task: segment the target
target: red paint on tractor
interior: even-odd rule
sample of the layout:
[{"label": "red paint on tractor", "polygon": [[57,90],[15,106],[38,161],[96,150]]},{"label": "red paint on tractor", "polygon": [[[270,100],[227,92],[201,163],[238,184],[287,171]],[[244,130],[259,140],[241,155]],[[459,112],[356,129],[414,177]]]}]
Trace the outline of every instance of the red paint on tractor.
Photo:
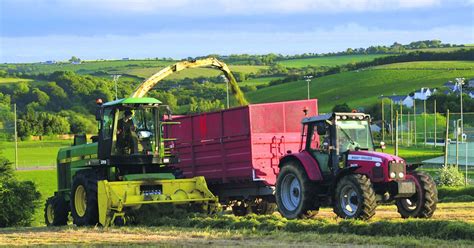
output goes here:
[{"label": "red paint on tractor", "polygon": [[[361,167],[356,170],[356,173],[367,175],[373,182],[388,182],[394,180],[387,177],[376,178],[373,174],[373,167],[381,167],[385,176],[389,174],[389,162],[392,161],[400,162],[402,161],[405,163],[404,159],[401,158],[394,155],[379,152],[371,151],[350,151],[348,158],[348,166],[357,166]],[[406,174],[406,171],[403,172]]]},{"label": "red paint on tractor", "polygon": [[[305,170],[309,179],[313,181],[319,181],[323,180],[322,174],[319,168],[321,168],[320,167],[317,162],[311,155],[308,151],[305,150],[298,153],[293,153],[286,156],[291,157],[292,157],[301,163]],[[286,158],[281,158],[284,159]]]},{"label": "red paint on tractor", "polygon": [[317,99],[260,104],[252,104],[247,106],[234,108],[216,112],[179,117],[174,119],[182,124],[169,127],[168,131],[169,137],[176,137],[175,148],[181,161],[176,166],[183,170],[185,177],[205,176],[207,181],[213,183],[223,183],[243,181],[261,181],[267,185],[275,185],[277,175],[279,171],[278,165],[281,157],[289,150],[295,152],[299,150],[301,135],[301,121],[304,117],[303,109],[307,107],[309,116],[317,115]]}]

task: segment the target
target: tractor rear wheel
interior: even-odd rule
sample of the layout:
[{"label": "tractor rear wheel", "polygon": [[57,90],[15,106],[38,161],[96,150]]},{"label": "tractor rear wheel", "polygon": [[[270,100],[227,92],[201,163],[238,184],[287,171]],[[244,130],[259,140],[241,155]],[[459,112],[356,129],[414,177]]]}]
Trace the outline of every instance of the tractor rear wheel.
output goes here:
[{"label": "tractor rear wheel", "polygon": [[78,171],[73,178],[73,183],[72,185],[70,205],[71,205],[71,214],[73,218],[73,223],[78,226],[96,225],[98,222],[98,212],[97,189],[97,181],[98,181],[96,173],[90,170]]},{"label": "tractor rear wheel", "polygon": [[370,180],[365,175],[357,174],[351,174],[344,177],[338,182],[335,193],[335,200],[334,211],[339,217],[347,219],[359,219],[366,220],[371,218],[375,214],[376,202],[376,197]]},{"label": "tractor rear wheel", "polygon": [[407,218],[411,217],[418,218],[430,218],[436,210],[436,206],[438,199],[438,194],[436,186],[434,181],[431,176],[425,173],[416,171],[408,175],[413,179],[415,183],[416,193],[412,196],[408,198],[401,198],[396,200],[397,209],[400,214],[402,218]]},{"label": "tractor rear wheel", "polygon": [[45,204],[44,214],[46,226],[58,226],[67,225],[69,210],[68,204],[67,203],[62,196],[54,196],[49,198],[48,198]]},{"label": "tractor rear wheel", "polygon": [[278,176],[276,186],[276,200],[279,212],[287,219],[304,218],[310,217],[314,215],[314,210],[320,210],[316,203],[315,185],[310,181],[303,168],[293,162],[283,165]]}]

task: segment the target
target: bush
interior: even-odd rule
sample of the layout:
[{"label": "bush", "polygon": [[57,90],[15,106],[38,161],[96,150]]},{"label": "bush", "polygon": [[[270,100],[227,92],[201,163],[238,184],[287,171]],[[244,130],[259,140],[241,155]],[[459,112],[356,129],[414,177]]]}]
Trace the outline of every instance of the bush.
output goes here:
[{"label": "bush", "polygon": [[29,181],[19,181],[14,177],[12,168],[8,160],[1,157],[0,158],[0,227],[19,226],[26,226],[30,224],[35,210],[39,205],[40,194],[37,190],[33,182]]},{"label": "bush", "polygon": [[464,176],[458,169],[458,167],[451,165],[453,166],[450,166],[442,167],[438,174],[437,178],[435,180],[438,186],[463,186],[464,184]]}]

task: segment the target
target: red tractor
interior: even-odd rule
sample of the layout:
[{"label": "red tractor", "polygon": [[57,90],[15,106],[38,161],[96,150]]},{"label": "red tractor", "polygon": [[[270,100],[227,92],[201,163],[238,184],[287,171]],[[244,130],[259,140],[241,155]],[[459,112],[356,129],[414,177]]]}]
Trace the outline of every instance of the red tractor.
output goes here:
[{"label": "red tractor", "polygon": [[290,219],[307,217],[315,213],[321,205],[330,204],[333,208],[335,213],[341,218],[368,219],[374,215],[377,204],[395,202],[401,217],[430,218],[436,209],[437,199],[437,189],[432,177],[422,172],[415,171],[416,166],[408,165],[402,158],[392,155],[375,151],[375,148],[383,148],[383,143],[379,146],[374,146],[373,140],[370,129],[370,116],[362,113],[333,113],[329,114],[303,118],[303,127],[300,150],[297,152],[287,151],[287,155],[281,158],[279,166],[280,170],[276,185],[276,200],[279,210],[283,216]]}]

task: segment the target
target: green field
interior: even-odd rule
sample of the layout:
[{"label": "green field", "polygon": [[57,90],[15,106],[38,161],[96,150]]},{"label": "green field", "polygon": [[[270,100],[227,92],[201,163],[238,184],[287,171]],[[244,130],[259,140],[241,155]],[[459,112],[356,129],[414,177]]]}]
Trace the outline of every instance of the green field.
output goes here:
[{"label": "green field", "polygon": [[26,180],[33,181],[41,194],[41,206],[37,209],[33,218],[32,226],[41,226],[45,225],[43,211],[44,204],[47,198],[54,195],[54,193],[57,189],[57,175],[56,170],[31,170],[27,171],[15,171],[15,174],[19,180]]},{"label": "green field", "polygon": [[[51,166],[55,166],[56,162],[57,153],[59,148],[69,146],[72,144],[72,140],[53,140],[49,141],[20,141],[18,144],[18,164],[20,168],[24,167]],[[13,142],[2,142],[1,145],[2,149],[0,153],[1,154],[13,163],[15,159],[15,146]]]},{"label": "green field", "polygon": [[[218,69],[204,68],[190,68],[170,75],[167,79],[182,79],[186,78],[209,77],[214,77],[223,73]],[[165,67],[151,67],[149,68],[133,68],[121,70],[114,70],[109,73],[126,74],[136,76],[145,79],[151,76],[159,71]],[[229,67],[232,72],[240,72],[248,74],[252,73],[256,73],[261,70],[267,68],[267,66],[261,66],[239,65],[230,65]]]},{"label": "green field", "polygon": [[30,79],[18,78],[4,78],[0,77],[0,84],[11,84],[23,82],[27,82],[34,81]]},{"label": "green field", "polygon": [[[443,70],[439,69],[433,70],[409,70],[409,71],[393,69],[380,70],[374,69],[364,70],[339,73],[319,78],[313,79],[310,86],[311,97],[319,99],[319,112],[323,113],[331,110],[333,106],[337,104],[346,103],[353,108],[368,106],[379,101],[378,97],[382,95],[390,95],[394,94],[401,95],[410,93],[423,87],[440,87],[446,82],[455,78],[460,77],[470,78],[474,76],[474,70]],[[254,103],[258,103],[305,99],[307,94],[305,81],[297,81],[269,87],[252,92],[246,94],[247,99]],[[450,68],[467,65],[465,64],[469,62],[449,62]],[[420,64],[410,65],[410,63],[404,63],[404,67],[408,65],[414,67],[425,64]],[[431,62],[435,66],[438,62]],[[390,66],[397,66],[396,63]]]},{"label": "green field", "polygon": [[317,67],[322,66],[334,66],[352,63],[355,63],[363,61],[370,61],[374,59],[380,57],[387,56],[389,55],[342,55],[340,56],[329,56],[310,58],[294,59],[279,61],[278,63],[286,67],[293,68],[299,68],[309,66]]},{"label": "green field", "polygon": [[267,84],[271,81],[283,78],[281,77],[262,77],[258,78],[252,78],[242,82],[239,82],[239,85],[244,86],[248,86],[252,85],[255,86]]},{"label": "green field", "polygon": [[474,70],[474,61],[418,61],[416,62],[411,62],[397,63],[380,66],[375,67],[371,69],[431,69],[452,70],[456,69],[465,70]]}]

